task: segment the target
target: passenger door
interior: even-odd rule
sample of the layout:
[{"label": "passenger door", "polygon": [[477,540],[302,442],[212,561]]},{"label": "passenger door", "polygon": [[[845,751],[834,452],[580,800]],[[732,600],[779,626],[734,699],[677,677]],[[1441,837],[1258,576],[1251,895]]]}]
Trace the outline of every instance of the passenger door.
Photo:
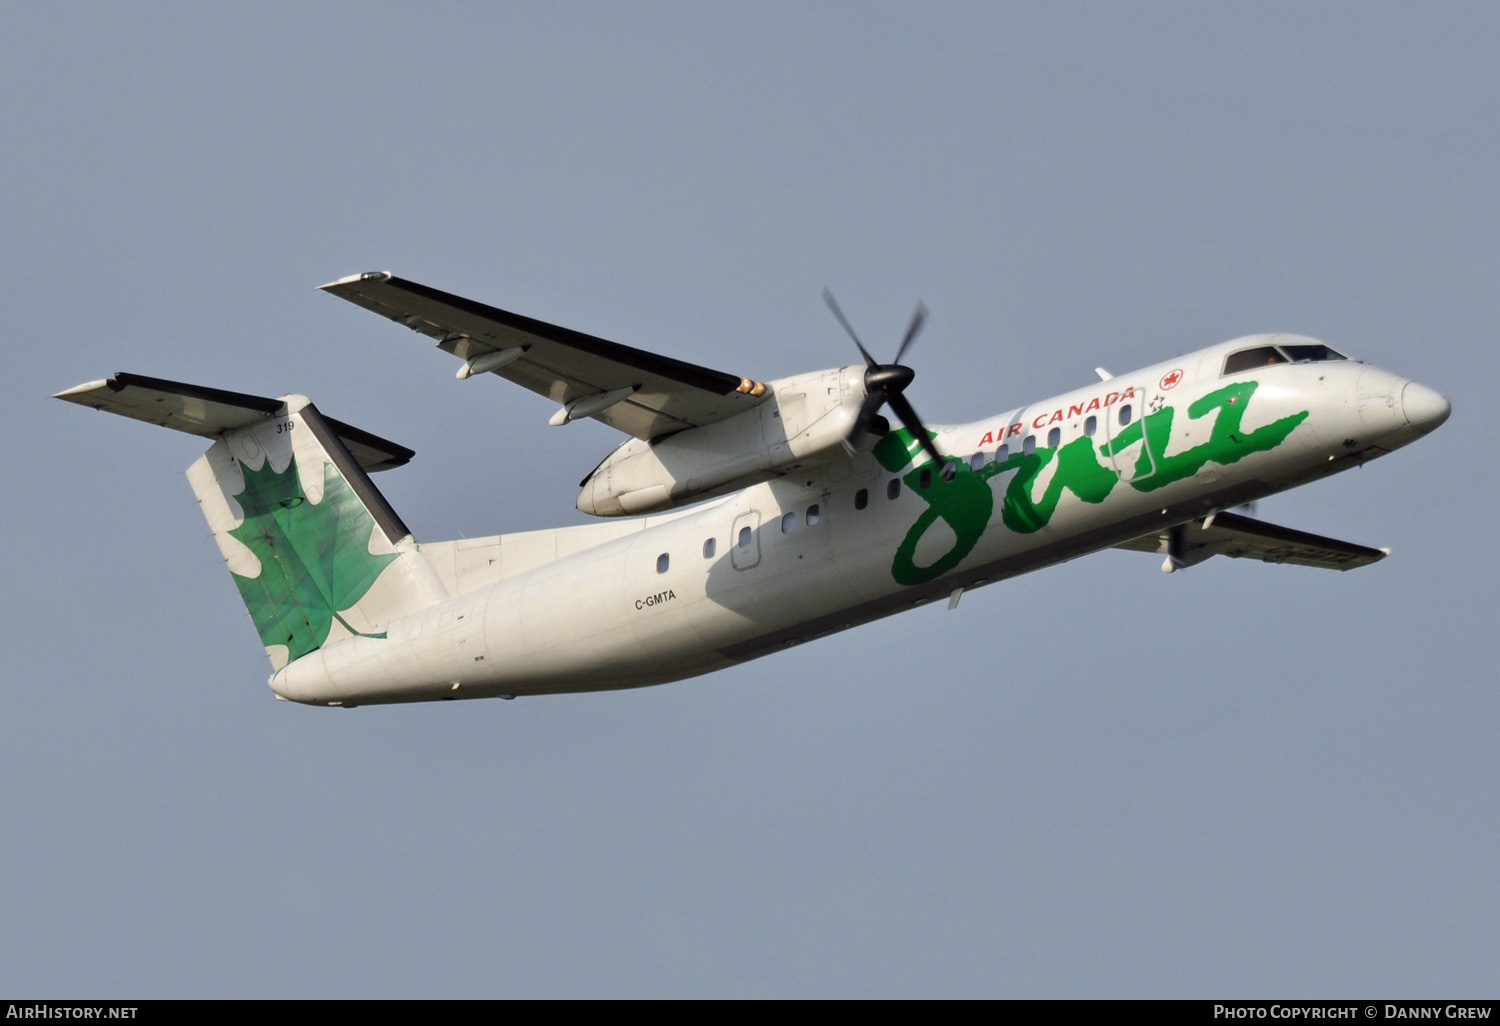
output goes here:
[{"label": "passenger door", "polygon": [[732,566],[737,570],[745,570],[757,566],[760,560],[759,537],[760,516],[757,511],[751,510],[736,516],[729,541]]}]

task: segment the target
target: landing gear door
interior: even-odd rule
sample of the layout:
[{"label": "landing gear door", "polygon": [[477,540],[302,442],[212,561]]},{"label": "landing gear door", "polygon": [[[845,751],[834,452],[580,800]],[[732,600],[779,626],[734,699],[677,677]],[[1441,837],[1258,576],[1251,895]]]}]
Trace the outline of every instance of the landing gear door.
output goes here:
[{"label": "landing gear door", "polygon": [[745,570],[757,566],[760,558],[759,545],[759,515],[757,511],[752,510],[741,514],[735,519],[729,541],[732,566],[737,570]]},{"label": "landing gear door", "polygon": [[1147,415],[1152,412],[1150,391],[1142,385],[1125,386],[1114,399],[1106,404],[1105,421],[1106,450],[1120,479],[1127,482],[1144,481],[1156,473],[1156,454],[1162,451],[1164,441],[1151,432],[1163,430],[1160,425],[1154,425]]}]

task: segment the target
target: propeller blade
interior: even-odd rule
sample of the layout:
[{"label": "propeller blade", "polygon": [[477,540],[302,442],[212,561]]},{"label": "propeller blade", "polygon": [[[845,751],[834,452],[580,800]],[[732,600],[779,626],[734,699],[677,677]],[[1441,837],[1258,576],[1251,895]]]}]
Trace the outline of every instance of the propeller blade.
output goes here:
[{"label": "propeller blade", "polygon": [[876,421],[885,419],[878,416],[878,411],[887,398],[884,392],[872,391],[865,396],[853,427],[850,432],[845,444],[850,453],[856,450],[869,434],[875,433]]},{"label": "propeller blade", "polygon": [[924,304],[919,302],[916,307],[910,324],[892,363],[900,364],[906,351],[923,326],[927,315],[927,310]]},{"label": "propeller blade", "polygon": [[947,466],[925,427],[903,394],[898,393],[890,396],[888,401],[891,408],[903,425],[911,431],[934,462],[935,467],[941,471]]},{"label": "propeller blade", "polygon": [[829,289],[825,287],[823,297],[835,317],[854,342],[867,363],[865,378],[866,393],[855,422],[842,445],[852,455],[869,434],[878,430],[882,434],[889,431],[889,422],[879,415],[879,408],[887,402],[905,427],[909,429],[946,479],[950,479],[952,468],[942,457],[923,424],[903,394],[914,378],[915,372],[900,361],[926,322],[927,310],[923,303],[918,302],[893,363],[879,364],[863,345]]},{"label": "propeller blade", "polygon": [[854,342],[870,368],[875,368],[879,365],[864,347],[836,301],[830,289],[825,287],[823,294],[824,299],[838,321]]}]

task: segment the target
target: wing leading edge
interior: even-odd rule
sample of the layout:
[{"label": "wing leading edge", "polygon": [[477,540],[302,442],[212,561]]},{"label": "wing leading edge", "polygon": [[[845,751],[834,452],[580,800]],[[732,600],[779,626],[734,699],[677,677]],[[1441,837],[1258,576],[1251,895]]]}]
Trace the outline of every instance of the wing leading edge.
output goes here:
[{"label": "wing leading edge", "polygon": [[769,396],[766,387],[758,382],[637,349],[449,294],[384,272],[367,272],[326,284],[320,288],[437,340],[438,347],[466,361],[460,374],[493,372],[559,404],[553,424],[590,416],[634,437],[649,440],[720,421],[749,409]]}]

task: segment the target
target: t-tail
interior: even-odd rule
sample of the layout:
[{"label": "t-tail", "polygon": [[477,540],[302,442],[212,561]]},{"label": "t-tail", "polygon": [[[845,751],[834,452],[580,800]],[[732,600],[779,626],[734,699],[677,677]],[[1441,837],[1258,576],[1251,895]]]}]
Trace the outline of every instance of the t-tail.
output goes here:
[{"label": "t-tail", "polygon": [[446,591],[403,522],[372,483],[369,472],[403,465],[413,451],[322,415],[306,397],[293,395],[270,399],[123,373],[57,394],[61,399],[215,440],[186,474],[275,670],[330,643],[352,636],[382,637],[389,622],[447,598]]}]

